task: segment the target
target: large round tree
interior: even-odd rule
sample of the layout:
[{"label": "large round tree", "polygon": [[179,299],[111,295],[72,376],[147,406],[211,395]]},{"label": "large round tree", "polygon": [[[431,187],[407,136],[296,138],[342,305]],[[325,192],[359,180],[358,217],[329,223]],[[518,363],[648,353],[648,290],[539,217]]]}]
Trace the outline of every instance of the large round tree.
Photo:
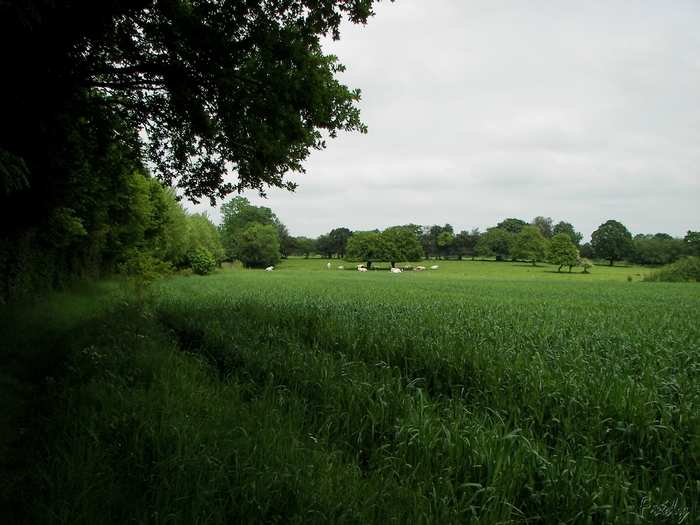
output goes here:
[{"label": "large round tree", "polygon": [[633,239],[631,234],[627,228],[619,222],[614,220],[608,220],[597,229],[591,236],[591,243],[595,256],[609,261],[611,267],[617,261],[621,260],[630,255],[633,247]]},{"label": "large round tree", "polygon": [[558,272],[560,272],[563,266],[568,266],[570,274],[572,267],[578,265],[579,254],[577,249],[568,233],[557,233],[550,241],[548,258],[550,263],[557,265],[559,265]]},{"label": "large round tree", "polygon": [[531,261],[532,266],[536,266],[536,260],[544,260],[547,249],[547,241],[542,234],[539,226],[525,226],[516,238],[510,253],[512,259],[522,259]]},{"label": "large round tree", "polygon": [[393,268],[396,262],[403,261],[417,262],[423,260],[424,254],[417,237],[411,229],[404,227],[390,227],[383,231],[356,232],[353,236],[348,239],[345,259],[349,261],[357,261],[366,262],[367,268],[371,268],[373,262],[381,261],[389,262]]}]

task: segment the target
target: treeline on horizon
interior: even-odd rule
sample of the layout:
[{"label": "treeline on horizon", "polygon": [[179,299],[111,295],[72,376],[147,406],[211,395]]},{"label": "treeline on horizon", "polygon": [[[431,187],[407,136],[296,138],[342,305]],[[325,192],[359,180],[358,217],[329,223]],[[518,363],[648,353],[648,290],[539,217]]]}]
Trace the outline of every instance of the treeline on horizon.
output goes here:
[{"label": "treeline on horizon", "polygon": [[[685,255],[700,255],[700,233],[689,230],[684,238],[675,238],[665,233],[632,235],[625,226],[614,220],[607,221],[592,234],[590,242],[582,243],[583,237],[571,223],[563,221],[556,223],[549,217],[538,216],[530,222],[514,218],[508,218],[482,232],[478,228],[456,232],[450,224],[426,226],[412,224],[395,226],[381,230],[354,232],[344,227],[336,228],[314,239],[303,236],[294,237],[269,208],[251,205],[244,197],[237,197],[222,207],[222,219],[219,227],[228,260],[235,259],[250,267],[261,267],[276,264],[280,259],[293,255],[308,257],[315,256],[344,259],[351,261],[377,261],[392,262],[418,261],[424,258],[447,259],[487,257],[499,260],[514,259],[540,261],[553,256],[553,251],[566,252],[566,266],[576,265],[570,258],[597,259],[611,263],[624,260],[634,264],[650,266],[663,266],[674,262]],[[563,259],[560,253],[554,255],[555,263]],[[262,235],[263,228],[268,228],[266,241]]]}]

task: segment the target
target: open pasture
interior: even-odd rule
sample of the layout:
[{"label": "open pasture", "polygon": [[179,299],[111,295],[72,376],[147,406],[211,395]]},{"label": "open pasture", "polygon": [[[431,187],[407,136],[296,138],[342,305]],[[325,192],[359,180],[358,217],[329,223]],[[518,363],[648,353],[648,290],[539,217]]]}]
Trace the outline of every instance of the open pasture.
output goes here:
[{"label": "open pasture", "polygon": [[449,263],[436,272],[391,273],[326,270],[324,261],[286,261],[276,271],[224,271],[209,277],[180,278],[159,283],[145,313],[123,304],[99,322],[71,363],[74,386],[58,396],[52,442],[46,448],[54,462],[40,465],[50,489],[44,501],[35,505],[41,522],[95,523],[96,517],[117,516],[115,522],[202,523],[692,523],[700,516],[700,296],[696,286],[654,283],[577,281],[555,274],[540,278],[466,278]]},{"label": "open pasture", "polygon": [[[570,274],[567,267],[562,268],[561,273],[557,272],[558,266],[539,262],[534,268],[530,262],[497,262],[493,260],[438,260],[433,259],[417,263],[396,263],[397,268],[409,264],[415,266],[422,265],[427,268],[424,272],[412,271],[411,275],[426,274],[461,277],[465,279],[498,279],[523,279],[586,282],[624,282],[630,278],[634,281],[640,281],[644,278],[640,275],[650,271],[646,268],[635,266],[627,266],[620,263],[612,267],[606,264],[592,268],[585,275],[582,268],[575,266]],[[338,266],[345,266],[345,272],[354,271],[358,262],[347,262],[342,259],[331,259],[291,257],[284,260],[276,267],[276,271],[289,272],[306,272],[329,271],[326,264],[331,263],[331,271],[340,273]],[[386,262],[374,263],[381,269],[376,273],[389,273],[390,264]],[[431,265],[439,265],[439,270],[430,270]],[[243,270],[238,262],[233,268]]]}]

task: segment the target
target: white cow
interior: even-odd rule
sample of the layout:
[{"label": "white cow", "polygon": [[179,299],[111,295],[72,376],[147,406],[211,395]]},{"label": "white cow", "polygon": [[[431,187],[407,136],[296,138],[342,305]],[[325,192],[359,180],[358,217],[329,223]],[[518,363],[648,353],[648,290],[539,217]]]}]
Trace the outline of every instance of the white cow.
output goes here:
[{"label": "white cow", "polygon": [[415,269],[418,271],[422,271],[426,269],[424,266],[417,266]]},{"label": "white cow", "polygon": [[264,269],[267,271],[272,271],[274,270],[274,266],[270,266]]},{"label": "white cow", "polygon": [[327,269],[331,270],[329,269],[331,269],[331,264],[329,261],[327,264]]},{"label": "white cow", "polygon": [[362,268],[366,269],[366,266],[362,264],[358,265],[356,267],[358,270]]},{"label": "white cow", "polygon": [[433,270],[437,270],[439,267],[439,265],[434,265],[429,269]]},{"label": "white cow", "polygon": [[403,270],[402,269],[393,267],[390,271],[394,274],[398,274],[402,273]]},{"label": "white cow", "polygon": [[366,272],[368,271],[366,267],[362,266],[361,266],[357,268],[359,272]]},{"label": "white cow", "polygon": [[343,265],[339,266],[338,265],[338,270],[345,270],[345,266]]}]

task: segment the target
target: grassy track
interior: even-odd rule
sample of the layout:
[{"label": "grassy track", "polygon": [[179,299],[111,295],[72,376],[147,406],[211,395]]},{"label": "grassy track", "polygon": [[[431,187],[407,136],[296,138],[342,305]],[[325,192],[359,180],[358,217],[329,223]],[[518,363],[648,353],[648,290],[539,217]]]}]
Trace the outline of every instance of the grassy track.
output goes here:
[{"label": "grassy track", "polygon": [[27,500],[30,518],[39,523],[390,523],[694,523],[700,515],[700,294],[695,285],[626,282],[636,269],[595,267],[590,275],[554,274],[552,267],[441,260],[439,271],[391,273],[327,270],[323,260],[290,260],[273,271],[227,271],[205,278],[178,279],[159,284],[147,312],[123,303],[73,336],[74,349],[66,375],[55,380],[46,434],[38,440],[42,459],[35,460],[45,491]]}]

